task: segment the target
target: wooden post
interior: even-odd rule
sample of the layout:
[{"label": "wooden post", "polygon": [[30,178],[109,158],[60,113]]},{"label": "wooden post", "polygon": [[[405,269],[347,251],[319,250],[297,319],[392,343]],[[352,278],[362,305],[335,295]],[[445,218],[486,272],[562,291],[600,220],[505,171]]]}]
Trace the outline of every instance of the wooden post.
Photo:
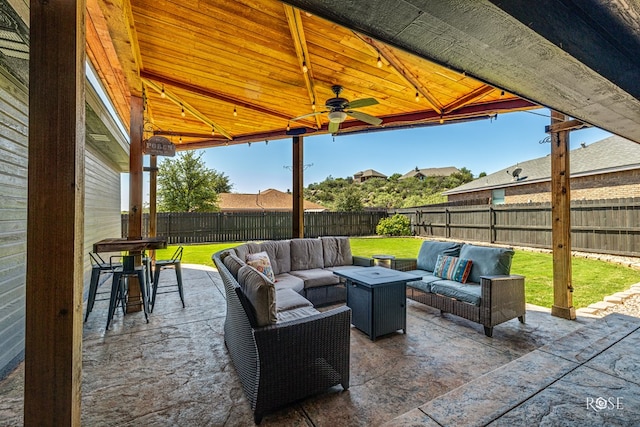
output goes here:
[{"label": "wooden post", "polygon": [[292,238],[304,238],[304,213],[303,180],[303,136],[294,136],[292,140],[293,144],[293,207],[292,230]]},{"label": "wooden post", "polygon": [[[149,231],[148,233],[149,237],[157,237],[157,155],[150,155],[150,180],[149,213]],[[152,262],[155,261],[155,250],[151,250],[149,254],[152,260]]]},{"label": "wooden post", "polygon": [[85,0],[48,2],[30,0],[30,46],[29,137],[26,290],[26,319],[24,397],[24,426],[79,426],[81,410],[82,346],[82,316],[84,212],[85,98]]},{"label": "wooden post", "polygon": [[[552,241],[553,263],[554,302],[551,312],[553,316],[574,320],[576,316],[572,300],[571,242],[570,193],[569,130],[551,131],[551,187],[552,209]],[[552,110],[551,125],[565,121],[565,116]]]},{"label": "wooden post", "polygon": [[[143,189],[143,98],[139,96],[131,96],[130,127],[130,152],[129,185],[128,239],[133,240],[142,238]],[[129,279],[127,312],[142,311],[142,301],[138,281],[136,277],[132,277]],[[142,265],[141,252],[130,252],[130,255],[135,255],[135,266]]]}]

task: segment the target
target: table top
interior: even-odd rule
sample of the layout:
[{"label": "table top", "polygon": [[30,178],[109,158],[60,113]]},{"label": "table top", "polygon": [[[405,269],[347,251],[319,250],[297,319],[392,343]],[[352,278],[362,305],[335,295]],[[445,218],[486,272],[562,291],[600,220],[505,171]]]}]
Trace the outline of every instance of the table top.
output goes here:
[{"label": "table top", "polygon": [[399,271],[377,266],[372,267],[342,269],[338,271],[334,271],[334,274],[352,281],[368,286],[373,286],[393,284],[399,284],[420,279],[420,276],[410,273]]},{"label": "table top", "polygon": [[101,240],[93,244],[93,252],[106,252],[129,251],[137,251],[161,249],[165,249],[167,246],[166,238],[162,237],[150,237],[148,238],[137,239],[115,238],[109,238]]},{"label": "table top", "polygon": [[373,260],[374,259],[383,260],[394,260],[395,258],[395,256],[393,255],[381,254],[374,254],[376,255],[372,255]]}]

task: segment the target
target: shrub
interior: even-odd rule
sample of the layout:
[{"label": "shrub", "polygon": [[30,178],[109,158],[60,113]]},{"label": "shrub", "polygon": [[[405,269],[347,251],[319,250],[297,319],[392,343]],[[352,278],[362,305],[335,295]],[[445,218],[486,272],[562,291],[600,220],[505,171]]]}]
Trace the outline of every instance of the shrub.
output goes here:
[{"label": "shrub", "polygon": [[378,235],[395,236],[406,236],[411,235],[410,222],[409,218],[403,215],[399,214],[395,214],[393,217],[381,219],[376,227],[376,232]]}]

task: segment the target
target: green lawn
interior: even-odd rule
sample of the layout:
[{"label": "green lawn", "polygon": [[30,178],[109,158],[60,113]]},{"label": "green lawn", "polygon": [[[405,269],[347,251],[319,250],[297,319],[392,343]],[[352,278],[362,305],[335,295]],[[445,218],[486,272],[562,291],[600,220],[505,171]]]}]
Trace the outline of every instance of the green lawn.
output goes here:
[{"label": "green lawn", "polygon": [[[619,265],[601,261],[578,258],[572,260],[572,270],[574,293],[573,300],[575,308],[580,308],[601,300],[606,296],[627,289],[633,284],[640,282],[640,271]],[[511,272],[525,276],[526,296],[527,302],[549,308],[553,303],[553,289],[552,258],[551,254],[539,253],[517,250],[513,260]],[[353,255],[370,257],[375,254],[392,254],[399,258],[409,258],[417,256],[422,240],[413,238],[350,238]],[[239,245],[241,242],[184,246],[183,263],[202,264],[212,266],[211,255],[218,250]],[[175,249],[175,246],[157,252],[157,259],[169,258]]]}]

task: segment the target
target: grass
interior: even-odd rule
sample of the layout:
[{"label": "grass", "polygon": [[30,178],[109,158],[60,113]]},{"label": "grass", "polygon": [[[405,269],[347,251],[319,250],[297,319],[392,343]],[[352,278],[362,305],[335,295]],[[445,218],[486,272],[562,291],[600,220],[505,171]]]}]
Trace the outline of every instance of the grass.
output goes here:
[{"label": "grass", "polygon": [[[640,282],[640,271],[623,266],[602,261],[574,257],[572,261],[573,303],[577,309],[602,300],[606,296],[628,289],[632,284]],[[526,299],[528,303],[550,308],[553,303],[552,254],[516,250],[512,264],[511,273],[525,276]],[[417,256],[422,240],[413,238],[350,238],[353,255],[370,257],[375,254],[391,254],[399,258],[413,258]],[[213,266],[211,255],[222,249],[237,246],[243,242],[226,243],[184,246],[183,262]],[[176,247],[157,251],[157,259],[169,258]]]}]

